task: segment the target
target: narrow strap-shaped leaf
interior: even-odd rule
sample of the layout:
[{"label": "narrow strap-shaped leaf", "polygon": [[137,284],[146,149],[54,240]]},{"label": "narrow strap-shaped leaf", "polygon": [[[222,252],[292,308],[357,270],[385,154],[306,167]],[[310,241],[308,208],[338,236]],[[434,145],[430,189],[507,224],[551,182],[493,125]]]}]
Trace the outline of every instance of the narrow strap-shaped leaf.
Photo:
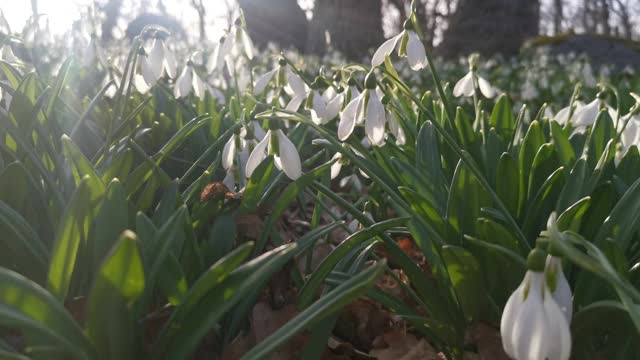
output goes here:
[{"label": "narrow strap-shaped leaf", "polygon": [[19,328],[29,332],[34,332],[46,337],[46,339],[62,346],[71,354],[80,359],[90,359],[95,357],[94,349],[77,324],[59,301],[50,293],[32,281],[13,271],[0,267],[0,323],[6,326]]},{"label": "narrow strap-shaped leaf", "polygon": [[137,236],[127,229],[120,237],[102,266],[89,295],[87,305],[87,334],[94,344],[102,359],[132,359],[134,354],[135,328],[135,319],[131,306],[143,292],[145,284],[142,262],[138,251]]}]

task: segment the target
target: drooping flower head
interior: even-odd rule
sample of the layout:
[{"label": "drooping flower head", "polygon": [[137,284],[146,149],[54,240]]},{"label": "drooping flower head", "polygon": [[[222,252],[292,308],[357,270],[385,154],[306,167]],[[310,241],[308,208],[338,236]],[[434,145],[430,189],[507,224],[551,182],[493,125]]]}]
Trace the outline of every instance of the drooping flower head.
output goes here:
[{"label": "drooping flower head", "polygon": [[453,96],[458,97],[462,96],[469,97],[473,96],[477,87],[480,91],[486,98],[491,98],[495,96],[495,89],[491,86],[489,82],[477,74],[478,62],[478,54],[472,54],[469,58],[469,72],[456,83],[453,90]]},{"label": "drooping flower head", "polygon": [[312,121],[319,125],[327,123],[338,115],[343,104],[344,96],[343,92],[338,93],[334,88],[327,83],[328,81],[321,76],[317,76],[311,85],[311,90],[307,97],[306,107],[310,110]]},{"label": "drooping flower head", "polygon": [[604,91],[600,91],[594,100],[587,104],[576,110],[571,120],[573,127],[577,129],[583,129],[594,124],[601,110],[606,109],[610,117],[615,120],[617,116],[617,111],[607,104],[605,100],[606,96]]},{"label": "drooping flower head", "polygon": [[359,95],[351,100],[345,107],[340,116],[340,121],[338,127],[338,136],[341,141],[347,140],[352,133],[356,124],[364,123],[365,127],[365,132],[372,145],[378,146],[382,146],[384,142],[386,115],[385,109],[376,91],[377,83],[375,75],[372,70],[367,76],[365,80],[365,90]]},{"label": "drooping flower head", "polygon": [[246,184],[245,168],[249,158],[250,154],[261,140],[265,139],[266,133],[257,121],[251,121],[232,135],[223,148],[221,164],[223,169],[228,173],[223,181],[228,188],[232,189],[238,183],[242,189]]},{"label": "drooping flower head", "polygon": [[290,95],[291,99],[286,106],[286,110],[291,111],[296,111],[305,100],[308,94],[308,88],[304,82],[290,67],[285,59],[280,59],[278,67],[258,77],[254,84],[253,90],[254,94],[261,94],[267,87],[273,81],[277,90],[284,89],[286,93]]},{"label": "drooping flower head", "polygon": [[294,180],[298,178],[302,175],[300,156],[295,146],[273,120],[270,120],[270,130],[265,135],[264,139],[257,144],[251,153],[247,161],[245,172],[247,177],[250,177],[261,162],[269,155],[273,155],[276,167],[284,172],[290,179]]},{"label": "drooping flower head", "polygon": [[509,298],[504,308],[501,320],[500,329],[504,351],[511,357],[518,360],[568,360],[571,352],[571,336],[568,323],[563,312],[556,302],[545,280],[545,265],[546,253],[537,247],[530,252],[527,261],[528,270],[525,275],[523,282]]},{"label": "drooping flower head", "polygon": [[384,63],[386,57],[390,55],[397,48],[399,57],[406,57],[412,70],[418,71],[426,67],[427,63],[426,52],[424,46],[419,37],[412,28],[411,20],[407,19],[404,24],[404,30],[395,36],[385,41],[376,51],[373,56],[371,64],[373,68]]},{"label": "drooping flower head", "polygon": [[196,96],[202,100],[204,99],[206,87],[205,83],[198,74],[194,66],[194,64],[190,59],[186,65],[183,69],[180,75],[176,80],[174,91],[174,96],[177,98],[181,98],[187,96],[192,90]]}]

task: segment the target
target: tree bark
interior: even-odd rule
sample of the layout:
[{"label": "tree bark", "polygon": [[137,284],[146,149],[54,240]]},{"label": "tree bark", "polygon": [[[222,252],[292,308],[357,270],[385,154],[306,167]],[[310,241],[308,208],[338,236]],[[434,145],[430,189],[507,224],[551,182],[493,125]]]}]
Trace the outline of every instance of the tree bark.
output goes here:
[{"label": "tree bark", "polygon": [[539,9],[540,5],[538,0],[460,0],[457,9],[450,20],[449,26],[443,37],[443,41],[437,52],[447,57],[455,57],[473,52],[477,52],[489,56],[499,53],[510,55],[518,53],[521,46],[527,38],[539,34]]},{"label": "tree bark", "polygon": [[206,20],[205,18],[206,14],[206,10],[202,0],[192,0],[191,4],[197,12],[198,13],[199,25],[199,35],[200,41],[204,41],[206,38]]},{"label": "tree bark", "polygon": [[[311,53],[324,54],[330,47],[338,50],[350,59],[359,60],[367,56],[369,49],[375,48],[385,41],[382,28],[381,0],[315,0],[313,15],[309,30],[307,49]],[[327,45],[327,34],[328,34],[331,42]]]},{"label": "tree bark", "polygon": [[265,46],[270,42],[276,43],[285,48],[292,46],[300,50],[305,50],[306,46],[308,29],[308,21],[304,12],[295,0],[239,0],[239,3],[244,13],[249,33],[255,44],[261,47]]},{"label": "tree bark", "polygon": [[611,35],[610,16],[609,0],[600,0],[599,19],[600,21],[603,34],[610,35]]},{"label": "tree bark", "polygon": [[564,16],[564,7],[563,0],[554,0],[553,5],[554,3],[553,18],[553,27],[554,25],[553,31],[555,35],[559,34],[563,31],[562,27],[562,23]]},{"label": "tree bark", "polygon": [[103,42],[107,42],[113,39],[113,30],[117,24],[118,18],[120,15],[120,9],[122,5],[123,0],[109,0],[103,8],[105,14],[105,18],[102,24],[101,33],[102,31],[101,38]]}]

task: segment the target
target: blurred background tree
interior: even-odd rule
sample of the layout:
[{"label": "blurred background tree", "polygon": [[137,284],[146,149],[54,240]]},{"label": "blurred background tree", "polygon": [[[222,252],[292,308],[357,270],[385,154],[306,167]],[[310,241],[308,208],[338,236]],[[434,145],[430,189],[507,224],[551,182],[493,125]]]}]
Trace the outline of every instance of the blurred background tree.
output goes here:
[{"label": "blurred background tree", "polygon": [[[96,36],[104,42],[135,36],[146,24],[159,24],[191,41],[217,41],[223,29],[237,17],[240,8],[244,12],[249,31],[256,44],[261,47],[273,42],[283,48],[294,48],[309,54],[324,54],[330,49],[338,50],[351,60],[362,60],[370,56],[371,50],[381,44],[384,39],[401,31],[403,22],[410,10],[410,0],[122,0],[72,0],[92,4],[96,14]],[[586,38],[611,41],[640,39],[640,0],[415,0],[416,14],[425,44],[435,54],[453,58],[476,51],[486,54],[517,54],[527,40],[542,35],[569,38],[577,35],[583,43]],[[38,15],[38,0],[30,0],[31,12]],[[637,43],[624,42],[625,46],[638,47]]]}]

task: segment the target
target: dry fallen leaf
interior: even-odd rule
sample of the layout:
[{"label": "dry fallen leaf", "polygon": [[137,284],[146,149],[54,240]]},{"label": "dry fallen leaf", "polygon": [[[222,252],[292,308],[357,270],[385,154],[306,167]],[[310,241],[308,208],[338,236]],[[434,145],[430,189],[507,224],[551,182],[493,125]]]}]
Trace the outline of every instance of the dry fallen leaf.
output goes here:
[{"label": "dry fallen leaf", "polygon": [[478,353],[477,355],[477,359],[484,360],[509,360],[509,358],[504,351],[502,346],[500,333],[498,329],[484,322],[475,322],[468,327],[466,337],[468,342],[476,345]]},{"label": "dry fallen leaf", "polygon": [[334,329],[334,334],[339,337],[350,343],[356,348],[363,351],[368,351],[372,348],[374,339],[388,331],[392,322],[391,317],[387,311],[382,309],[374,303],[367,300],[360,299],[346,306],[341,313]]},{"label": "dry fallen leaf", "polygon": [[381,341],[387,346],[384,348],[371,350],[369,354],[379,360],[441,360],[442,358],[425,339],[418,340],[413,334],[407,333],[398,328],[392,331],[384,334]]},{"label": "dry fallen leaf", "polygon": [[264,223],[262,219],[257,215],[253,214],[248,214],[244,215],[241,215],[236,218],[236,225],[238,233],[241,237],[247,238],[253,240],[258,240],[264,230]]}]

